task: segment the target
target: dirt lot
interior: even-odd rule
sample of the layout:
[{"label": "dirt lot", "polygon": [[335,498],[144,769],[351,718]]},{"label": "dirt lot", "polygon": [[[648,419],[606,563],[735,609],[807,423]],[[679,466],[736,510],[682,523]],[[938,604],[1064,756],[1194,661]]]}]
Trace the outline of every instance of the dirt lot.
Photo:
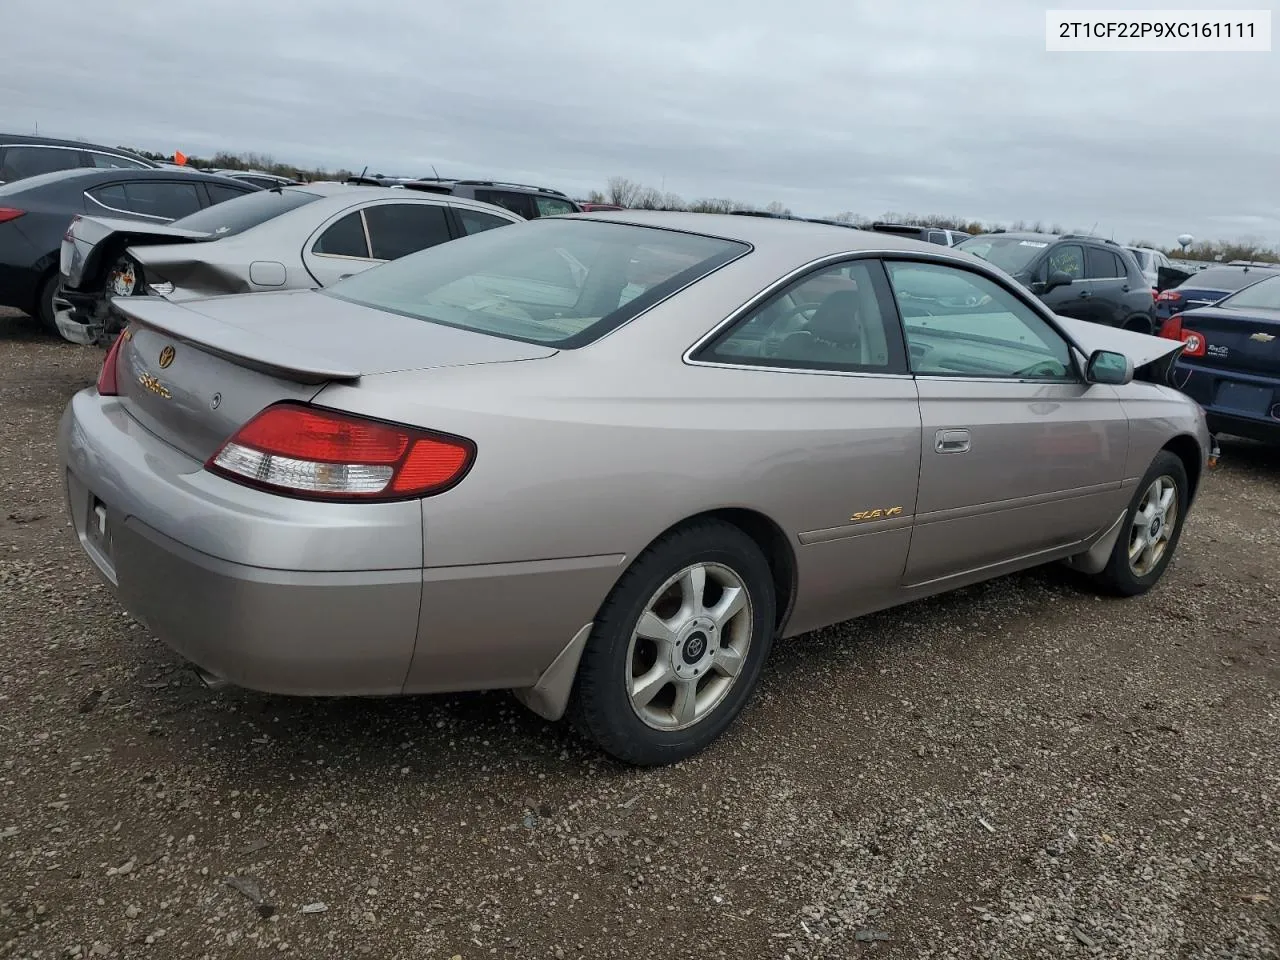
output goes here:
[{"label": "dirt lot", "polygon": [[56,471],[54,429],[67,397],[95,377],[101,353],[54,342],[14,318],[0,320],[0,957],[225,957],[283,953],[310,958],[649,957],[1278,957],[1280,944],[1280,452],[1230,443],[1191,517],[1176,564],[1159,589],[1137,601],[1098,600],[1058,570],[1032,572],[811,635],[777,649],[752,707],[720,745],[684,766],[647,773],[618,768],[498,694],[387,701],[297,701],[241,691],[208,693],[167,650],[120,612],[69,538]]}]

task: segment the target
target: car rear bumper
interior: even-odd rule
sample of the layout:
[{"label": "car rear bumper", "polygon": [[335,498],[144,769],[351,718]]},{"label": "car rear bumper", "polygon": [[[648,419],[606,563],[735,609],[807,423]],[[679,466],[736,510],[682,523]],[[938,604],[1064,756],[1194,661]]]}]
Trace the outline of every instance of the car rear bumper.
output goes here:
[{"label": "car rear bumper", "polygon": [[1192,364],[1180,359],[1175,369],[1175,381],[1181,390],[1202,406],[1211,433],[1234,435],[1269,443],[1280,443],[1280,377],[1259,376]]},{"label": "car rear bumper", "polygon": [[[139,426],[112,398],[103,398],[91,389],[75,395],[60,422],[59,445],[68,508],[74,531],[86,554],[129,612],[180,655],[211,674],[241,686],[275,693],[352,695],[401,693],[413,657],[422,591],[420,504],[332,505],[276,497],[222,480]],[[381,544],[379,569],[342,569],[346,558],[369,557],[372,543]]]},{"label": "car rear bumper", "polygon": [[321,503],[274,495],[218,477],[138,424],[117,401],[90,388],[74,395],[62,418],[58,441],[69,515],[83,550],[129,612],[182,657],[220,680],[271,693],[303,695],[376,695],[533,686],[594,615],[623,567],[624,554],[450,566],[443,550],[437,550],[438,565],[425,567],[423,501],[359,504]]}]

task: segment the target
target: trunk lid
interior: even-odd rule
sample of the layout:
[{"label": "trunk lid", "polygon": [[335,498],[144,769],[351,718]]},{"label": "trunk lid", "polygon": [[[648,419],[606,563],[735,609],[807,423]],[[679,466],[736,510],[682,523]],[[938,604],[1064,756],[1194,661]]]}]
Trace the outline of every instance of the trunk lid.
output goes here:
[{"label": "trunk lid", "polygon": [[59,265],[62,281],[68,287],[78,289],[93,282],[105,265],[103,259],[124,251],[128,245],[136,243],[189,243],[206,241],[213,238],[213,234],[162,224],[125,219],[88,216],[76,216],[71,222],[61,242]]},{"label": "trunk lid", "polygon": [[308,402],[330,381],[355,382],[378,373],[547,358],[559,352],[553,348],[504,339],[383,312],[308,290],[214,298],[177,304],[157,298],[115,298],[112,302],[130,323],[119,353],[118,381],[122,405],[146,428],[194,458],[206,460],[242,425],[271,403],[287,400]]},{"label": "trunk lid", "polygon": [[1183,314],[1181,318],[1183,331],[1196,331],[1205,341],[1205,353],[1189,360],[1199,365],[1223,369],[1280,377],[1280,310],[1250,309],[1234,309],[1228,306],[1203,308]]}]

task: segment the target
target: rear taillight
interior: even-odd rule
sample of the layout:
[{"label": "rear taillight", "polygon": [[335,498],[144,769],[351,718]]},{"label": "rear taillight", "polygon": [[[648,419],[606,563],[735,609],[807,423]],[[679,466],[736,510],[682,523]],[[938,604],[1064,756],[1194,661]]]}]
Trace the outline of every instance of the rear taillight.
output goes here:
[{"label": "rear taillight", "polygon": [[1182,299],[1182,295],[1178,292],[1174,290],[1166,290],[1157,293],[1155,300],[1162,302],[1177,302]]},{"label": "rear taillight", "polygon": [[436,494],[452,487],[464,477],[475,458],[475,445],[465,439],[367,419],[295,403],[281,403],[266,408],[228,440],[206,464],[207,469],[233,480],[296,496],[337,500],[405,499]]},{"label": "rear taillight", "polygon": [[1163,338],[1182,341],[1185,345],[1183,352],[1184,356],[1196,357],[1205,355],[1207,347],[1203,335],[1196,331],[1184,328],[1182,314],[1175,314],[1164,321],[1158,335]]},{"label": "rear taillight", "polygon": [[126,338],[127,331],[122,331],[117,337],[108,351],[97,381],[97,390],[101,396],[118,396],[117,369],[118,356],[122,345]]},{"label": "rear taillight", "polygon": [[24,215],[25,211],[16,208],[0,207],[0,223],[8,222],[16,219]]}]

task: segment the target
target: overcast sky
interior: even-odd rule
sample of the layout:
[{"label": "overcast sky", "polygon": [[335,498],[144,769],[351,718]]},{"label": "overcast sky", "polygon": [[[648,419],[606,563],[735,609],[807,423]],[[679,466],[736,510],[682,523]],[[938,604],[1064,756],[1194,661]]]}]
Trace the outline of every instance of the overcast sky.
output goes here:
[{"label": "overcast sky", "polygon": [[[1170,245],[1182,231],[1202,239],[1256,237],[1280,245],[1280,54],[1052,54],[1045,52],[1045,7],[1102,7],[1104,2],[904,0],[463,0],[457,3],[337,0],[103,0],[81,10],[82,0],[5,0],[3,66],[0,70],[0,131],[41,133],[207,156],[218,150],[267,152],[278,161],[402,174],[483,176],[546,184],[579,195],[621,175],[692,198],[726,197],[761,205],[777,199],[801,215],[941,213],[987,220],[1037,220]],[[1269,8],[1276,0],[1229,3],[1199,0],[1195,8]],[[1131,0],[1122,7],[1170,6]]]}]

